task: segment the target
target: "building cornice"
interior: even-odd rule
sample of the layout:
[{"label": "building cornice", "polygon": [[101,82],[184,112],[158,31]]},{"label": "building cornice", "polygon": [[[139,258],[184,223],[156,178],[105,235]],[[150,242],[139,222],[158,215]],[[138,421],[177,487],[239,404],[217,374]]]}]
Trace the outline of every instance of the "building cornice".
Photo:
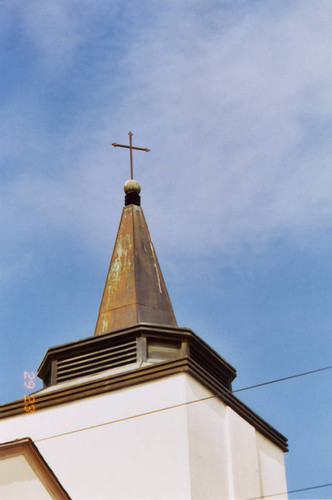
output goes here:
[{"label": "building cornice", "polygon": [[151,361],[151,350],[156,350],[158,346],[165,351],[164,357],[161,361],[178,357],[187,356],[197,361],[209,371],[213,371],[227,388],[231,390],[231,384],[236,376],[236,370],[190,329],[146,323],[140,323],[133,326],[105,334],[91,337],[50,348],[45,355],[37,371],[38,377],[42,379],[45,387],[51,386],[63,381],[97,373],[116,367],[129,365],[135,363],[143,364],[147,361]]},{"label": "building cornice", "polygon": [[[54,388],[34,393],[35,403],[34,401],[35,411],[40,411],[58,405],[63,404],[129,387],[179,373],[188,373],[211,391],[213,395],[222,401],[250,424],[259,432],[284,451],[288,451],[287,439],[243,403],[210,372],[194,360],[187,356],[176,359],[153,364],[132,370],[81,383],[77,380],[77,384],[69,387]],[[0,406],[0,420],[24,413],[24,400],[20,399]]]}]

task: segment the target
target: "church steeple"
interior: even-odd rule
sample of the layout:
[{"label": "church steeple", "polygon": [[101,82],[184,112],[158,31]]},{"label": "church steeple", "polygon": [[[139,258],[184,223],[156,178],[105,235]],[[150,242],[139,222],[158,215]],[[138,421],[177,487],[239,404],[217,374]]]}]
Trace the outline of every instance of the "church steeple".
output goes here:
[{"label": "church steeple", "polygon": [[175,317],[145,219],[140,203],[140,184],[135,180],[131,179],[124,185],[125,197],[125,202],[108,273],[100,306],[94,336],[129,327],[142,322],[166,325],[177,326]]},{"label": "church steeple", "polygon": [[[5,472],[8,463],[14,472],[4,484],[0,492],[20,492],[16,497],[25,498],[26,483],[36,491],[43,491],[43,498],[66,498],[43,464],[30,454],[31,449],[17,449],[16,429],[39,444],[54,471],[60,474],[60,478],[72,498],[207,498],[235,498],[239,499],[280,497],[286,489],[282,452],[287,451],[287,439],[238,399],[232,392],[232,382],[237,374],[235,369],[189,328],[178,328],[140,204],[140,186],[132,177],[132,146],[130,133],[129,147],[131,158],[131,180],[125,183],[125,202],[102,298],[94,335],[49,348],[37,372],[43,383],[43,389],[33,394],[33,415],[26,416],[26,398],[0,406],[0,418],[7,419],[1,429],[5,442],[0,445],[0,461]],[[38,474],[44,488],[35,489]],[[22,473],[32,481],[22,480]],[[74,463],[80,475],[70,466]],[[37,476],[29,474],[34,468]],[[32,493],[31,498],[42,497]]]},{"label": "church steeple", "polygon": [[[140,186],[133,178],[125,183],[125,202],[102,298],[94,335],[48,349],[37,372],[45,387],[33,395],[36,418],[36,435],[39,440],[44,414],[38,410],[50,410],[50,420],[56,425],[52,438],[80,431],[81,442],[78,447],[69,437],[65,450],[66,463],[86,463],[81,450],[89,444],[89,469],[93,468],[88,496],[92,498],[97,490],[106,498],[174,498],[178,496],[182,498],[266,498],[286,489],[282,452],[287,450],[287,439],[251,410],[232,393],[232,383],[237,371],[190,329],[178,327],[140,204]],[[21,400],[0,407],[0,418],[22,414],[25,403]],[[64,485],[70,484],[75,498],[85,496],[82,488],[65,476]],[[152,485],[145,480],[147,469],[157,481]],[[74,429],[63,430],[67,422],[74,422]],[[58,444],[58,456],[62,457],[63,439]],[[52,412],[54,405],[60,405],[59,411]],[[123,477],[131,477],[133,481],[123,481]],[[165,470],[171,471],[165,479]],[[145,445],[152,442],[152,449]],[[120,426],[108,425],[117,422]],[[112,453],[108,450],[112,442]]]}]

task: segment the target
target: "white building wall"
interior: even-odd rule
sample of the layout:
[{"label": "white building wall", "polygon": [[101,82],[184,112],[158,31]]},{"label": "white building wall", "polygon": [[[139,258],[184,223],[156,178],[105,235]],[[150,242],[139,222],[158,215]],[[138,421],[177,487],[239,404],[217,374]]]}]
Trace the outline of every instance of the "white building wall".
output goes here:
[{"label": "white building wall", "polygon": [[[274,445],[266,438],[259,433],[256,433],[257,437],[259,467],[261,474],[261,479],[262,491],[265,497],[265,500],[269,499],[273,492],[277,493],[287,491],[287,488],[285,472],[284,457],[277,446]],[[276,500],[286,498],[285,494],[271,497],[271,499]]]},{"label": "white building wall", "polygon": [[51,496],[41,482],[39,478],[23,456],[16,456],[0,460],[0,499],[3,500],[52,500]]},{"label": "white building wall", "polygon": [[[229,479],[229,458],[227,428],[225,422],[227,407],[221,401],[216,398],[205,400],[187,406],[188,432],[191,488],[192,499],[227,499],[231,498],[231,482]],[[190,377],[188,377],[186,385],[187,397],[187,401],[194,401],[211,396],[211,393],[205,389],[202,385]]]},{"label": "white building wall", "polygon": [[258,433],[255,429],[216,398],[194,403],[190,402],[212,394],[188,374],[177,374],[150,382],[46,409],[0,421],[0,441],[4,442],[27,436],[32,438],[45,459],[73,500],[130,499],[180,499],[246,499],[257,496],[286,491],[282,451]]},{"label": "white building wall", "polygon": [[256,430],[244,420],[235,413],[231,408],[227,408],[227,414],[226,423],[230,439],[230,458],[231,470],[230,474],[232,479],[233,485],[234,498],[254,498],[259,497],[261,493],[260,474],[258,463],[258,459],[256,439]]},{"label": "white building wall", "polygon": [[[190,467],[192,499],[232,499],[236,500],[265,497],[287,491],[284,463],[283,452],[220,400],[216,398],[207,399],[212,393],[192,378],[188,377],[186,386],[187,390],[187,401],[191,401],[205,398],[201,402],[188,405],[188,424]],[[287,498],[286,494],[272,498]]]}]

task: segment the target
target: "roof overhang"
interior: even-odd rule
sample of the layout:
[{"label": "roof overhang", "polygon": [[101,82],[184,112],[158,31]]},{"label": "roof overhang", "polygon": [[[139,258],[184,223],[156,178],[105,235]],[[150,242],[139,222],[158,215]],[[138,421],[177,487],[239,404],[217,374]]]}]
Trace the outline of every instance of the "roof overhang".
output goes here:
[{"label": "roof overhang", "polygon": [[5,496],[0,498],[6,498],[7,494],[11,498],[17,497],[24,498],[27,492],[25,488],[29,485],[29,498],[35,493],[35,498],[52,498],[56,500],[70,500],[69,496],[60,483],[57,478],[40,453],[38,449],[30,438],[28,437],[5,443],[0,443],[0,490]]}]

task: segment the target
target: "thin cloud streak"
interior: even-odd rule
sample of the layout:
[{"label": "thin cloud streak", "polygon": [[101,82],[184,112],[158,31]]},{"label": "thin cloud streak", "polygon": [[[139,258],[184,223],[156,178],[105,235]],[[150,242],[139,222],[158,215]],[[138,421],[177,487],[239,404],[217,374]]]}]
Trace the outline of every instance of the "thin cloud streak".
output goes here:
[{"label": "thin cloud streak", "polygon": [[[122,185],[127,176],[127,158],[110,149],[109,142],[125,140],[128,129],[133,129],[135,140],[152,149],[148,157],[135,156],[135,171],[143,186],[142,195],[152,233],[165,253],[175,254],[191,242],[191,251],[198,254],[206,251],[205,241],[209,240],[210,252],[221,252],[262,249],[273,238],[286,236],[309,246],[314,233],[316,239],[327,235],[332,214],[330,161],[332,152],[327,130],[332,129],[331,57],[332,37],[328,21],[332,8],[326,1],[322,10],[299,2],[276,12],[277,1],[263,8],[259,3],[247,11],[212,8],[201,17],[201,2],[188,11],[186,2],[170,3],[167,9],[150,9],[148,23],[143,21],[147,3],[141,12],[134,9],[131,14],[127,41],[120,55],[93,46],[94,56],[88,83],[75,79],[78,96],[87,86],[94,89],[93,100],[99,103],[98,116],[89,104],[89,95],[80,98],[81,107],[68,127],[54,131],[54,143],[47,127],[57,109],[52,102],[38,98],[39,89],[28,85],[23,90],[30,99],[24,106],[15,93],[1,112],[6,122],[6,155],[10,155],[10,145],[17,144],[22,129],[15,122],[18,115],[29,124],[28,136],[23,139],[22,153],[12,151],[22,169],[1,188],[7,192],[8,207],[2,217],[4,227],[6,214],[14,207],[11,216],[17,240],[29,238],[44,225],[61,235],[65,232],[91,246],[110,245],[111,236],[101,229],[104,225],[103,214],[114,209],[114,199],[120,202]],[[92,5],[87,2],[79,16],[72,16],[77,2],[62,2],[43,7],[40,16],[35,15],[42,3],[36,2],[31,10],[22,13],[25,34],[39,54],[35,62],[29,62],[44,76],[44,85],[59,85],[58,66],[63,80],[79,69],[75,64],[87,34],[95,32],[94,21],[105,7],[104,2],[89,22]],[[113,30],[117,4],[109,18]],[[34,160],[25,157],[30,147],[35,154]],[[117,214],[110,215],[110,226],[116,224]],[[49,163],[45,170],[45,154]],[[68,100],[68,115],[72,108]]]}]

